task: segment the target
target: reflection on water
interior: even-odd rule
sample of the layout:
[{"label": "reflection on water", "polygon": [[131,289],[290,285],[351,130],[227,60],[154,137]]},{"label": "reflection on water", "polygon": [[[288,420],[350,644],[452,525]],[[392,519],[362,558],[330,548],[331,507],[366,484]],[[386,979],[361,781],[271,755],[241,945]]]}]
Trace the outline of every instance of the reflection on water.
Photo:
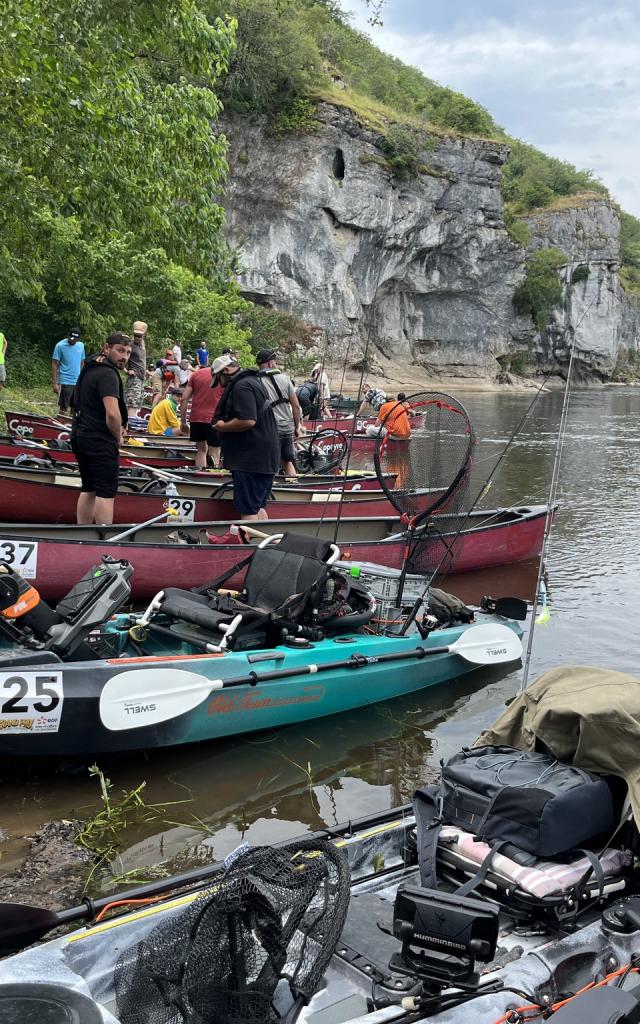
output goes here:
[{"label": "reflection on water", "polygon": [[[156,751],[103,762],[117,790],[146,781],[148,802],[187,801],[170,807],[168,824],[153,824],[144,832],[132,832],[125,867],[147,863],[206,841],[217,855],[224,855],[244,837],[253,842],[270,842],[408,800],[414,788],[435,776],[439,759],[473,739],[497,715],[519,686],[520,669],[505,675],[485,670],[455,684],[434,688],[404,699],[254,737],[167,752]],[[531,677],[562,663],[596,664],[639,674],[640,646],[636,624],[640,565],[640,390],[624,388],[575,392],[571,401],[558,495],[560,503],[546,569],[552,621],[536,628]],[[29,834],[45,819],[87,814],[97,802],[96,786],[83,766],[69,762],[62,765],[0,765],[3,790],[2,824],[15,838]],[[547,497],[563,395],[557,392],[542,396],[483,503],[483,507],[544,502]],[[478,434],[471,494],[480,488],[531,399],[530,395],[467,394],[462,397]],[[538,565],[525,563],[448,579],[447,587],[469,602],[484,595],[532,597]],[[20,850],[15,846],[5,854],[1,867],[6,870]]]}]

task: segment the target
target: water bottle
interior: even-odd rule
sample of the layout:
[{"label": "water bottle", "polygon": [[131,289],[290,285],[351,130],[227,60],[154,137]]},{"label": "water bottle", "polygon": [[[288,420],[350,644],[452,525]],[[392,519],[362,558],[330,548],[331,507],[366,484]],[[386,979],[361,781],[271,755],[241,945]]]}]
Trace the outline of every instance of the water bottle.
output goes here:
[{"label": "water bottle", "polygon": [[165,496],[178,496],[178,491],[176,485],[172,480],[166,485],[165,492]]}]

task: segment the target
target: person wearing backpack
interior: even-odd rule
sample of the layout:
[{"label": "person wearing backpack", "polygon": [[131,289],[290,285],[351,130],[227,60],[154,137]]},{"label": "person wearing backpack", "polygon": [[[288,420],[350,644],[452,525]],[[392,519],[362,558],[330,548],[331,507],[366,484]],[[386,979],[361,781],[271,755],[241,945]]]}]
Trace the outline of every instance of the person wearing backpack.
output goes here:
[{"label": "person wearing backpack", "polygon": [[268,396],[271,400],[271,405],[277,425],[280,445],[280,459],[286,482],[297,482],[297,471],[295,460],[294,440],[300,435],[301,407],[291,380],[286,374],[277,368],[277,352],[269,349],[261,349],[256,356],[256,362],[259,368],[259,375]]},{"label": "person wearing backpack", "polygon": [[240,369],[237,359],[229,352],[216,358],[212,365],[212,387],[222,386],[224,390],[217,407],[213,427],[220,438],[225,469],[230,470],[233,481],[233,503],[242,520],[267,520],[266,504],[271,494],[274,476],[279,470],[280,445],[275,416],[257,369]]},{"label": "person wearing backpack", "polygon": [[312,379],[309,379],[296,388],[296,395],[304,417],[314,419],[318,418],[318,397],[319,393],[318,386]]}]

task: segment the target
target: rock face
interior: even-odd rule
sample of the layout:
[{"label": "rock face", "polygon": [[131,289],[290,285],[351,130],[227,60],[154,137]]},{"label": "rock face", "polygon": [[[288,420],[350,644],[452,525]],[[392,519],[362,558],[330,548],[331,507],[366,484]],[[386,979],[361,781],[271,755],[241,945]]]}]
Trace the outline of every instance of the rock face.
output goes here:
[{"label": "rock face", "polygon": [[434,137],[420,174],[402,183],[392,176],[376,143],[380,138],[360,125],[349,111],[326,105],[319,110],[321,122],[317,132],[281,139],[268,136],[261,121],[237,119],[222,125],[230,143],[230,181],[225,198],[230,243],[239,249],[242,293],[258,302],[289,311],[322,328],[335,358],[355,361],[369,345],[370,358],[378,350],[408,364],[417,363],[436,372],[473,376],[494,376],[499,367],[496,358],[525,345],[534,332],[528,318],[514,314],[512,293],[524,274],[525,253],[510,240],[504,228],[499,183],[506,146],[469,139]]},{"label": "rock face", "polygon": [[575,337],[575,355],[580,364],[583,376],[610,377],[621,349],[637,350],[640,336],[640,311],[636,302],[629,298],[622,287],[619,273],[620,247],[620,224],[617,211],[598,193],[575,198],[571,207],[540,212],[527,219],[530,233],[529,251],[543,247],[556,247],[567,255],[567,265],[559,271],[563,281],[563,302],[553,311],[549,326],[536,340],[534,351],[542,368],[549,369],[555,360],[566,361],[572,342]]},{"label": "rock face", "polygon": [[[320,329],[330,347],[326,358],[354,363],[366,352],[371,363],[380,352],[400,364],[417,366],[431,374],[494,378],[513,353],[525,352],[528,360],[545,365],[566,348],[573,327],[584,364],[603,376],[611,372],[619,346],[637,347],[638,314],[626,299],[618,277],[619,223],[613,208],[599,197],[577,207],[530,218],[531,247],[554,246],[567,253],[565,300],[541,338],[529,317],[516,314],[512,302],[514,290],[524,278],[526,253],[509,238],[504,226],[500,188],[501,168],[509,153],[506,146],[481,140],[433,135],[422,155],[421,170],[403,182],[394,177],[380,149],[380,137],[361,125],[349,109],[320,105],[317,132],[279,138],[269,135],[263,120],[237,117],[220,125],[229,139],[230,179],[225,198],[229,241],[239,252],[241,289],[248,298],[273,308],[289,310]],[[570,285],[573,270],[581,263],[588,265],[589,275],[581,284]]]}]

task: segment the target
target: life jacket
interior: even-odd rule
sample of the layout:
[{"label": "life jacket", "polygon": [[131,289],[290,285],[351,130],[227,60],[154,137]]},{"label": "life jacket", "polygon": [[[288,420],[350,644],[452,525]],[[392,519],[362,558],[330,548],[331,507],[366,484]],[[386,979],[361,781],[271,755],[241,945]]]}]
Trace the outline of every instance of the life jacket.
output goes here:
[{"label": "life jacket", "polygon": [[276,398],[271,401],[271,409],[281,405],[289,404],[290,400],[288,396],[283,394],[275,376],[283,372],[277,369],[268,369],[266,370],[260,370],[258,374],[262,380],[263,384],[269,383],[274,390]]}]

